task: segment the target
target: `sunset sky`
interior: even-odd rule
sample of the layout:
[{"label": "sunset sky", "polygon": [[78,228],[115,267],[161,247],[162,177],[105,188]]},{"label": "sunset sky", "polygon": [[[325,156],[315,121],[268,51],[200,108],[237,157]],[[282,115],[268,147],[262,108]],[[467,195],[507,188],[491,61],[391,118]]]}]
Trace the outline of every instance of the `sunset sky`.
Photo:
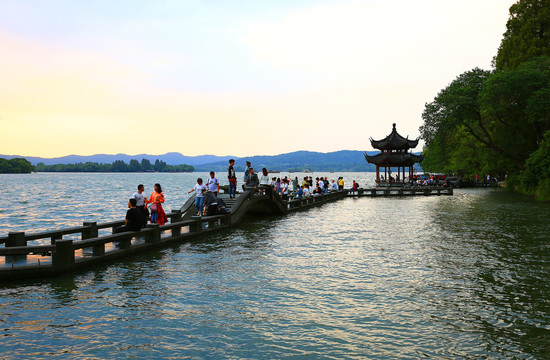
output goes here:
[{"label": "sunset sky", "polygon": [[179,152],[185,155],[271,155],[301,150],[328,152],[340,150],[371,150],[369,136],[378,139],[388,135],[395,121],[399,133],[417,138],[424,105],[461,73],[476,67],[489,69],[504,32],[509,8],[515,0],[393,0],[336,1],[332,0],[130,1],[0,0],[0,154],[51,157],[73,154],[88,155],[100,153],[155,154]]}]

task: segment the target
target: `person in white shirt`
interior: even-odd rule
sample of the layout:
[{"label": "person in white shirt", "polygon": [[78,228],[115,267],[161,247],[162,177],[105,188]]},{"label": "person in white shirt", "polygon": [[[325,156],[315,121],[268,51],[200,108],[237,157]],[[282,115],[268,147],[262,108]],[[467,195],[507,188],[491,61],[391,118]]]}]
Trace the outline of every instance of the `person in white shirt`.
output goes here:
[{"label": "person in white shirt", "polygon": [[335,191],[339,190],[338,189],[338,187],[335,181],[336,180],[332,180],[332,184],[331,185],[330,190]]},{"label": "person in white shirt", "polygon": [[198,215],[201,215],[203,211],[204,199],[204,197],[203,192],[207,189],[203,182],[202,178],[197,178],[197,183],[193,189],[188,192],[189,193],[195,191],[196,198],[195,201],[195,205],[198,212]]},{"label": "person in white shirt", "polygon": [[217,178],[215,177],[215,173],[216,172],[212,171],[210,173],[210,178],[208,178],[206,185],[207,186],[207,190],[210,191],[217,197],[217,196],[219,192],[219,182]]},{"label": "person in white shirt", "polygon": [[286,180],[282,180],[281,185],[281,191],[282,199],[286,201],[287,199],[288,201],[288,181]]},{"label": "person in white shirt", "polygon": [[133,197],[136,201],[136,208],[138,208],[142,214],[143,218],[144,225],[146,224],[148,220],[149,214],[146,204],[147,204],[147,199],[144,193],[144,186],[143,184],[139,184],[137,188],[138,190],[137,192],[133,194],[132,199]]},{"label": "person in white shirt", "polygon": [[309,188],[306,186],[304,186],[303,191],[303,196],[306,197],[310,196]]},{"label": "person in white shirt", "polygon": [[270,181],[269,174],[266,168],[262,168],[262,173],[259,180],[259,185],[262,186],[270,186]]}]

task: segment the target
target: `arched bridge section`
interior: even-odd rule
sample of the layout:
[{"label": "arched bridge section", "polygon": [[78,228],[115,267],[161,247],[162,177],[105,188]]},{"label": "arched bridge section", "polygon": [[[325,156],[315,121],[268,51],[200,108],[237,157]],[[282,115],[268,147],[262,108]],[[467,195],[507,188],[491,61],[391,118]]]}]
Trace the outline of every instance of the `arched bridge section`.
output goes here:
[{"label": "arched bridge section", "polygon": [[[263,214],[282,215],[294,211],[306,208],[326,202],[337,200],[346,197],[347,192],[334,192],[323,195],[285,201],[280,195],[270,189],[251,189],[243,192],[234,200],[229,199],[228,195],[224,194],[217,195],[226,203],[232,225],[239,223],[248,214]],[[195,197],[194,195],[182,206],[181,210],[183,219],[190,219],[197,214],[197,210],[195,206]]]}]

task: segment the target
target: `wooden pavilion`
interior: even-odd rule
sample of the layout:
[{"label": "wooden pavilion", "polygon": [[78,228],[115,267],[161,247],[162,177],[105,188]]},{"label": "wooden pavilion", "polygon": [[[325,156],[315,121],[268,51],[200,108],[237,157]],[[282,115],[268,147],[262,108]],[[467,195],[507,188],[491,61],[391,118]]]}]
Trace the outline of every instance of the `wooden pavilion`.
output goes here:
[{"label": "wooden pavilion", "polygon": [[[394,122],[392,132],[385,138],[381,140],[374,140],[370,138],[372,147],[381,151],[379,154],[371,156],[364,152],[365,159],[368,163],[372,163],[376,165],[376,184],[402,184],[408,182],[412,177],[414,170],[414,164],[422,161],[425,156],[412,154],[407,150],[415,148],[418,145],[419,139],[414,140],[410,140],[401,136],[396,130],[396,125]],[[397,174],[395,178],[392,175],[391,168],[397,168]],[[380,178],[380,168],[384,168],[384,174],[383,179]],[[408,168],[408,176],[405,175]]]}]

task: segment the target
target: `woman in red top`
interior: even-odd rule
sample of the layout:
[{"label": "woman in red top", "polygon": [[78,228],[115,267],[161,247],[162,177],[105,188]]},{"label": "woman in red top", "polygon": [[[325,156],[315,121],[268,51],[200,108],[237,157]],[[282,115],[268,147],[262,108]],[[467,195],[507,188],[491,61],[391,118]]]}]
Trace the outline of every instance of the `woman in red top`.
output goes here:
[{"label": "woman in red top", "polygon": [[157,183],[154,186],[154,191],[151,195],[147,203],[152,203],[150,208],[151,214],[151,223],[157,223],[161,226],[167,222],[167,217],[165,213],[161,204],[165,201],[162,191],[161,185]]}]

